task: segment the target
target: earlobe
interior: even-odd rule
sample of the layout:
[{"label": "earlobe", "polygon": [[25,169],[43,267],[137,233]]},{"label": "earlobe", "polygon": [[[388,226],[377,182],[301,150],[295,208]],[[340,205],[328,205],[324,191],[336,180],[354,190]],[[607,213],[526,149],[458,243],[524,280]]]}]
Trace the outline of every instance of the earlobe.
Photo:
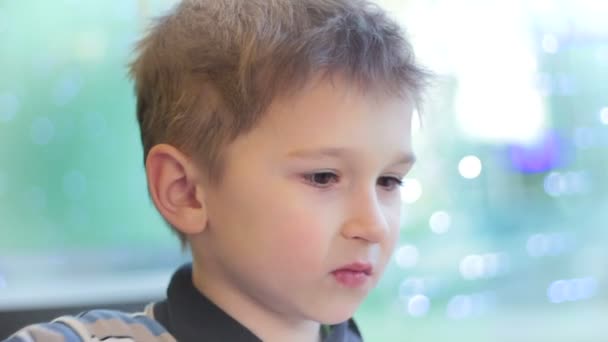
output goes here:
[{"label": "earlobe", "polygon": [[198,168],[194,164],[189,158],[173,146],[166,144],[160,144],[155,146],[150,150],[146,159],[146,172],[149,192],[155,206],[162,216],[176,229],[184,234],[189,235],[201,233],[205,228],[207,221],[207,215],[203,191],[201,186]]}]

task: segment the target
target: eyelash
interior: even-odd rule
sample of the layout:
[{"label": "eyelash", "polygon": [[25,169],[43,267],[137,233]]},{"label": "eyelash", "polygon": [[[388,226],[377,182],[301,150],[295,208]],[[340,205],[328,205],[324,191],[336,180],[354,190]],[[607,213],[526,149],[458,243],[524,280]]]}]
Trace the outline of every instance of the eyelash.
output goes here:
[{"label": "eyelash", "polygon": [[[319,172],[307,174],[304,174],[303,177],[306,182],[318,188],[322,188],[323,189],[328,188],[331,184],[315,182],[314,178],[320,175],[333,177],[331,178],[335,179],[331,183],[336,183],[339,179],[338,175],[332,172],[324,172]],[[378,180],[387,180],[393,182],[393,184],[389,186],[382,186],[389,189],[387,190],[390,191],[395,190],[403,185],[403,181],[399,178],[391,176],[383,176]]]}]

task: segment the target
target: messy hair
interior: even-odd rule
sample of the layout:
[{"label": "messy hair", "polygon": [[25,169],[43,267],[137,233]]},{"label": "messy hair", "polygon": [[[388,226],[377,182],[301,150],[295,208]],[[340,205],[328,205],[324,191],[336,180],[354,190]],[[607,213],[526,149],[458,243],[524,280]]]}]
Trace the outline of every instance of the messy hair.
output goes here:
[{"label": "messy hair", "polygon": [[212,181],[220,182],[223,168],[222,152],[229,143],[255,126],[273,99],[296,92],[315,75],[330,77],[339,75],[360,88],[409,97],[418,104],[428,74],[416,63],[411,46],[398,24],[376,5],[366,0],[183,0],[168,13],[158,19],[136,47],[136,55],[130,66],[130,74],[134,80],[137,99],[137,113],[145,159],[153,146],[160,143],[171,144],[187,154],[203,167]]}]

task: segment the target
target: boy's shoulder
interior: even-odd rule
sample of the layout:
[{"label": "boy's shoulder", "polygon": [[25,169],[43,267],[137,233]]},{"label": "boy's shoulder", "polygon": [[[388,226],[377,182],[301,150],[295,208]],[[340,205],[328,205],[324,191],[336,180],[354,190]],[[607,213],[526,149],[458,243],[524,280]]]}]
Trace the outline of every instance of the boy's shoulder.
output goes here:
[{"label": "boy's shoulder", "polygon": [[[143,312],[133,313],[99,309],[84,312],[76,316],[64,316],[47,323],[31,325],[22,329],[3,342],[84,342],[113,341],[128,342],[132,341],[145,342],[171,342],[218,341],[261,342],[259,338],[198,291],[192,284],[192,265],[188,263],[179,268],[173,275],[167,290],[167,299],[147,305]],[[353,318],[339,324],[324,327],[323,342],[361,342],[362,338]]]},{"label": "boy's shoulder", "polygon": [[151,303],[142,313],[127,313],[118,311],[98,309],[85,312],[75,316],[62,316],[48,323],[44,323],[27,326],[8,338],[5,342],[33,342],[37,341],[54,342],[81,342],[114,341],[126,342],[131,341],[144,341],[175,342],[176,340],[164,327],[153,318],[153,305]]}]

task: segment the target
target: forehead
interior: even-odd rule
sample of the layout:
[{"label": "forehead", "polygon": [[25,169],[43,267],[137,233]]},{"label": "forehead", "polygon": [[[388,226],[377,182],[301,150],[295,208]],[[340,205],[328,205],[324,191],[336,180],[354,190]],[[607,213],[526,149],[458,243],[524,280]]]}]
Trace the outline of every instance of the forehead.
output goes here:
[{"label": "forehead", "polygon": [[351,138],[361,139],[360,142],[369,142],[367,138],[375,135],[375,139],[384,140],[378,134],[386,138],[395,137],[407,138],[410,130],[413,108],[412,102],[405,96],[396,96],[377,91],[366,91],[342,79],[322,79],[308,84],[298,92],[289,96],[282,97],[272,102],[260,123],[261,129],[267,133],[290,137],[290,141],[301,139],[311,142],[328,139]]},{"label": "forehead", "polygon": [[[252,130],[233,141],[226,149],[226,162],[231,165],[230,169],[246,169],[251,171],[269,165],[292,159],[290,155],[299,151],[319,155],[318,151],[340,150],[345,153],[336,154],[333,158],[373,168],[397,164],[405,159],[412,160],[411,131],[412,103],[403,98],[394,96],[381,96],[376,93],[366,93],[346,82],[333,82],[321,81],[306,87],[291,96],[273,101],[258,123]],[[328,160],[327,153],[321,158],[305,158]]]},{"label": "forehead", "polygon": [[381,96],[364,93],[346,83],[328,82],[320,82],[289,97],[285,97],[273,102],[256,126],[246,134],[240,136],[229,145],[225,151],[226,173],[241,179],[248,178],[243,173],[255,178],[262,174],[269,175],[282,170],[282,166],[293,165],[327,165],[334,162],[344,163],[358,172],[375,173],[380,169],[403,166],[409,168],[414,161],[411,145],[411,133],[412,103],[400,97]]}]

